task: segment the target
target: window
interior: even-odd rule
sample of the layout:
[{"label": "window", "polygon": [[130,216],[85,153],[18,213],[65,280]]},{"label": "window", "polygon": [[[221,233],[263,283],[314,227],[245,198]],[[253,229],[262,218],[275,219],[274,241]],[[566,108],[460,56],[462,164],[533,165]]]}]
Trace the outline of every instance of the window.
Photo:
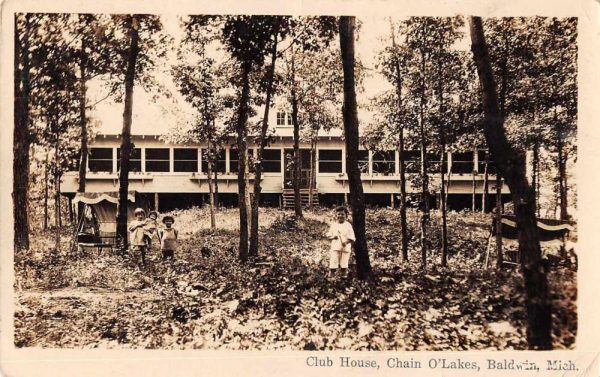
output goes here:
[{"label": "window", "polygon": [[[230,148],[229,171],[232,173],[237,173],[239,164],[239,156],[237,148]],[[247,164],[249,172],[254,172],[254,149],[250,148],[248,150],[248,157]]]},{"label": "window", "polygon": [[112,172],[113,166],[112,167],[113,157],[113,148],[91,148],[90,151],[88,164],[90,172]]},{"label": "window", "polygon": [[262,160],[262,164],[263,172],[281,173],[281,149],[265,149],[263,153]]},{"label": "window", "polygon": [[373,173],[379,175],[384,175],[386,176],[395,174],[395,151],[374,151],[372,157],[373,169]]},{"label": "window", "polygon": [[461,174],[466,173],[472,173],[474,167],[473,160],[474,156],[473,152],[469,151],[470,152],[456,152],[452,153],[452,164],[451,171],[454,173],[459,173]]},{"label": "window", "polygon": [[403,155],[405,163],[406,173],[416,173],[420,171],[420,151],[416,150],[404,150]]},{"label": "window", "polygon": [[145,171],[150,172],[170,172],[170,152],[168,148],[146,148],[145,165]]},{"label": "window", "polygon": [[229,171],[232,173],[236,173],[238,172],[239,162],[239,157],[238,150],[236,149],[230,148],[229,165]]},{"label": "window", "polygon": [[278,126],[285,125],[286,113],[284,112],[277,112],[277,124]]},{"label": "window", "polygon": [[282,112],[277,112],[277,126],[293,125],[292,117],[291,113],[289,113],[281,111]]},{"label": "window", "polygon": [[478,171],[480,174],[484,174],[486,170],[486,156],[488,160],[487,167],[487,173],[490,174],[496,174],[496,168],[494,163],[491,158],[491,156],[487,151],[483,150],[479,150],[478,153]]},{"label": "window", "polygon": [[[226,163],[226,153],[225,149],[220,149],[217,153],[214,167],[218,173],[225,173]],[[208,158],[207,160],[208,149],[203,148],[201,151],[202,153],[202,159],[201,164],[202,172],[208,173]]]},{"label": "window", "polygon": [[319,169],[319,173],[342,173],[342,150],[338,149],[320,149],[318,157],[319,161],[318,165]]},{"label": "window", "polygon": [[[442,164],[441,157],[441,153],[437,152],[432,152],[434,153],[428,153],[428,172],[431,173],[440,173],[441,165]],[[447,165],[448,161],[446,156],[444,162],[444,171],[446,174],[447,170]]]},{"label": "window", "polygon": [[368,174],[369,172],[369,151],[367,150],[359,150],[358,153],[358,160],[359,168],[362,174]]},{"label": "window", "polygon": [[198,172],[198,150],[194,148],[174,148],[174,172]]},{"label": "window", "polygon": [[[132,151],[130,158],[129,164],[130,172],[140,172],[142,171],[141,166],[142,168],[141,161],[141,148],[133,148]],[[117,170],[120,170],[120,148],[118,148],[117,151]]]}]

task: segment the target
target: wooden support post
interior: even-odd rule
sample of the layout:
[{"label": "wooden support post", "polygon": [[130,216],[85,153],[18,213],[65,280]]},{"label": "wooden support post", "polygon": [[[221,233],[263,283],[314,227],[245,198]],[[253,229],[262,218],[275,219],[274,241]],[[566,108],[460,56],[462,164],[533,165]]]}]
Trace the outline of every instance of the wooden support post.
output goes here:
[{"label": "wooden support post", "polygon": [[155,193],[154,196],[154,210],[158,212],[159,212],[159,203],[160,205],[159,198],[159,193]]},{"label": "wooden support post", "polygon": [[395,208],[394,195],[393,193],[390,193],[390,204],[392,209],[394,209]]}]

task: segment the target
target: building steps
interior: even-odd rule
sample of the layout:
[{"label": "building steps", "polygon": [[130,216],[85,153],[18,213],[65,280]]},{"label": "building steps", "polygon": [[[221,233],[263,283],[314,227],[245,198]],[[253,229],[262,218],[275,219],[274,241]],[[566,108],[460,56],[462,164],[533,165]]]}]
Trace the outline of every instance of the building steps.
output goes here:
[{"label": "building steps", "polygon": [[[294,209],[294,189],[285,189],[282,194],[282,205],[284,209]],[[309,189],[301,189],[300,193],[300,197],[301,201],[303,207],[308,207],[309,203]],[[318,197],[318,193],[316,189],[313,189],[313,202],[312,200],[313,205],[319,205]]]}]

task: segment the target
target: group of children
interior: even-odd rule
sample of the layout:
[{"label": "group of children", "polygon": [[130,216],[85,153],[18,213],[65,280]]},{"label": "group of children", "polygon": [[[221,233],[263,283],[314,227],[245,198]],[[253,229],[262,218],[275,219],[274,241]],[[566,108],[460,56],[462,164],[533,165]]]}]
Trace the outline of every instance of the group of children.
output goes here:
[{"label": "group of children", "polygon": [[[154,211],[150,211],[147,218],[145,212],[142,208],[137,208],[134,212],[136,219],[130,223],[129,229],[130,235],[130,244],[134,250],[140,253],[143,265],[144,264],[147,251],[152,248],[153,240],[157,239],[159,243],[163,261],[174,259],[174,255],[177,248],[178,231],[173,226],[174,218],[168,215],[163,217],[162,222],[165,227],[159,227],[158,220],[158,214]],[[329,268],[332,275],[339,269],[344,277],[347,273],[352,246],[356,239],[352,225],[347,221],[348,211],[345,207],[339,207],[335,209],[335,221],[332,222],[326,236],[331,241],[330,250],[330,257]]]},{"label": "group of children", "polygon": [[157,239],[159,243],[163,261],[174,259],[174,255],[177,248],[178,231],[173,227],[174,219],[172,216],[164,216],[162,220],[164,227],[159,227],[158,220],[158,213],[154,211],[149,211],[147,219],[145,211],[141,208],[136,208],[134,214],[136,219],[131,222],[128,229],[130,233],[130,244],[134,251],[139,252],[141,256],[142,264],[145,264],[145,259],[147,251],[152,248],[154,240]]}]

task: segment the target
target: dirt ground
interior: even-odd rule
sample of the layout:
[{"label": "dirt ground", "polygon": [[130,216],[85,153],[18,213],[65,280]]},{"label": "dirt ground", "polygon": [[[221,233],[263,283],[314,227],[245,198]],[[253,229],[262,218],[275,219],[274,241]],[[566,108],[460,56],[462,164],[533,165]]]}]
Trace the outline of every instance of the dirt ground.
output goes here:
[{"label": "dirt ground", "polygon": [[[439,214],[434,213],[431,225],[429,266],[422,270],[417,242],[417,213],[409,213],[410,259],[404,263],[399,256],[400,242],[398,212],[390,209],[368,210],[368,243],[376,280],[370,284],[357,281],[353,275],[348,279],[327,276],[328,242],[323,236],[332,217],[331,211],[321,209],[307,212],[304,220],[296,221],[290,213],[272,209],[261,210],[260,259],[241,265],[237,259],[237,209],[222,209],[217,216],[218,229],[214,232],[209,229],[207,209],[194,209],[171,212],[182,238],[173,263],[160,261],[157,247],[149,253],[150,261],[142,268],[136,255],[120,256],[108,251],[87,250],[84,255],[69,255],[70,231],[63,231],[62,250],[55,251],[53,233],[35,232],[30,251],[15,256],[15,343],[17,347],[212,349],[383,350],[505,350],[526,348],[523,280],[517,270],[509,267],[501,272],[482,268],[482,254],[486,246],[490,220],[488,214],[449,213],[449,267],[439,267]],[[549,275],[553,305],[553,332],[555,349],[574,348],[577,329],[576,300],[577,296],[576,267],[562,261],[551,265]]]}]

